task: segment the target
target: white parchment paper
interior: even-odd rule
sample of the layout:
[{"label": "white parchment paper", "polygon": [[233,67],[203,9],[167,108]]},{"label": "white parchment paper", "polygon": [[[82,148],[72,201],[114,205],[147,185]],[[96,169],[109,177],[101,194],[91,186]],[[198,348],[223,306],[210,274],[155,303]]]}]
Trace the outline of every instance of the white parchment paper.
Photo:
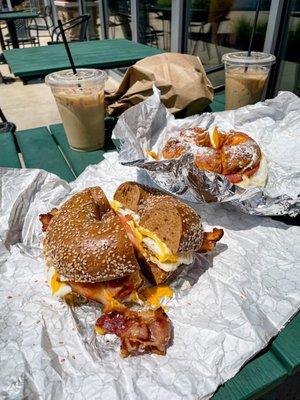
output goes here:
[{"label": "white parchment paper", "polygon": [[99,165],[91,166],[71,185],[44,171],[0,169],[1,199],[0,222],[0,399],[110,399],[151,400],[208,399],[220,385],[233,376],[247,360],[261,350],[298,310],[300,303],[299,228],[263,218],[243,214],[236,210],[227,210],[220,204],[198,205],[196,209],[201,215],[207,227],[224,227],[225,235],[212,253],[200,256],[193,265],[183,270],[172,285],[175,291],[175,298],[166,302],[173,327],[174,339],[165,356],[148,355],[123,359],[119,355],[119,341],[113,335],[97,336],[94,332],[94,322],[101,313],[101,307],[92,303],[73,309],[50,295],[45,279],[43,262],[40,249],[41,231],[38,215],[65,201],[68,196],[86,187],[100,185],[110,198],[121,181],[132,180],[148,183],[144,172],[118,164],[116,153],[109,153]]}]

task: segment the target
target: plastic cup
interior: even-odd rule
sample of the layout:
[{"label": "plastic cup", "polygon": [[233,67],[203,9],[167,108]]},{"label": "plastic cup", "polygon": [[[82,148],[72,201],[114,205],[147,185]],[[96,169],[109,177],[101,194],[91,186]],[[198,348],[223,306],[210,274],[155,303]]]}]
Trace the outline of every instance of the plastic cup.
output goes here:
[{"label": "plastic cup", "polygon": [[93,69],[78,69],[75,76],[72,70],[65,70],[52,73],[46,76],[45,81],[52,91],[62,120],[69,144],[72,149],[82,151],[90,151],[103,148],[105,141],[104,120],[105,116],[104,97],[104,87],[107,75],[104,71]]},{"label": "plastic cup", "polygon": [[255,103],[262,100],[263,93],[268,77],[271,66],[276,60],[275,56],[270,54],[259,52],[252,52],[249,57],[246,52],[235,52],[233,53],[228,53],[223,55],[222,60],[225,65],[225,109],[228,110],[236,109],[243,106]]}]

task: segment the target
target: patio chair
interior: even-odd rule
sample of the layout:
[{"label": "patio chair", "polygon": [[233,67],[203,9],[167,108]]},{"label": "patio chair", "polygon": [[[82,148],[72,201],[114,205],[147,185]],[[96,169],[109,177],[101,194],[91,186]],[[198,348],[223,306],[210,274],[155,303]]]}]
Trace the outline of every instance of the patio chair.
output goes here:
[{"label": "patio chair", "polygon": [[[27,19],[17,19],[15,20],[15,24],[17,35],[18,41],[24,48],[26,44],[30,44],[32,46],[40,45],[38,29],[36,27],[36,36],[32,36],[31,29],[29,29],[29,23]],[[5,42],[8,48],[12,45],[12,41],[10,37],[5,40]]]},{"label": "patio chair", "polygon": [[51,37],[52,32],[52,28],[54,28],[53,14],[53,10],[51,5],[44,6],[44,10],[39,12],[39,16],[34,22],[32,21],[30,22],[29,27],[30,30],[34,30],[38,29],[40,33],[42,31],[47,31],[50,37]]},{"label": "patio chair", "polygon": [[[88,14],[84,14],[63,23],[62,25],[65,33],[72,30],[74,33],[74,28],[76,28],[77,26],[78,32],[78,39],[73,39],[72,37],[71,41],[86,41],[87,39],[87,30],[90,17],[90,15]],[[48,44],[53,44],[57,43],[62,42],[61,33],[60,34],[60,29],[57,25],[53,30],[51,37],[51,42],[48,42]]]},{"label": "patio chair", "polygon": [[16,129],[16,125],[14,123],[8,122],[3,112],[0,107],[0,134],[3,133],[12,132],[10,133],[15,133]]}]

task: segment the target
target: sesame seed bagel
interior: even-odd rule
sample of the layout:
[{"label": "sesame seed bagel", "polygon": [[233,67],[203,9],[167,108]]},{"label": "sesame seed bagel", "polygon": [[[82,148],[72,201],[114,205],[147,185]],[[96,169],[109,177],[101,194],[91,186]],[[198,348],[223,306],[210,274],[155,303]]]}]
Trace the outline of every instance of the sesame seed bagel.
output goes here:
[{"label": "sesame seed bagel", "polygon": [[159,239],[165,243],[174,254],[191,251],[197,251],[201,246],[203,238],[203,232],[201,220],[197,213],[193,209],[172,196],[166,195],[161,192],[134,182],[125,182],[118,187],[113,199],[118,201],[124,206],[137,213],[140,217],[140,225],[150,231],[155,233]]},{"label": "sesame seed bagel", "polygon": [[92,187],[74,195],[63,204],[51,220],[47,229],[44,241],[44,251],[47,262],[55,268],[58,273],[70,281],[83,282],[100,282],[119,278],[131,274],[140,268],[136,259],[132,245],[119,218],[111,208],[107,199],[100,187]]}]

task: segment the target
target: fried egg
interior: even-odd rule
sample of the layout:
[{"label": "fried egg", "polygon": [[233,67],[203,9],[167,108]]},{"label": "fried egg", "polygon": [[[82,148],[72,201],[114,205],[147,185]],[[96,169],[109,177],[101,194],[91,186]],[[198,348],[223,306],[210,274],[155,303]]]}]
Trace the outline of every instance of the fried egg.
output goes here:
[{"label": "fried egg", "polygon": [[124,208],[122,204],[116,200],[112,200],[110,204],[114,211],[123,216],[131,215],[132,220],[127,221],[128,226],[129,225],[134,237],[134,244],[137,248],[139,252],[152,262],[156,264],[158,267],[167,272],[175,271],[179,265],[184,264],[188,265],[193,262],[194,256],[192,252],[181,253],[177,255],[172,253],[172,252],[164,242],[153,232],[139,225],[140,219],[139,215],[131,210]]},{"label": "fried egg", "polygon": [[139,215],[134,212],[131,210],[123,207],[121,203],[116,200],[112,200],[110,203],[112,209],[116,212],[124,216],[129,215],[133,218],[133,220],[137,222],[138,223],[140,219]]},{"label": "fried egg", "polygon": [[237,185],[245,189],[249,187],[265,187],[266,185],[268,174],[268,165],[265,156],[262,154],[259,167],[257,171],[253,176],[249,177],[245,175],[243,175],[243,179],[241,182],[237,183]]},{"label": "fried egg", "polygon": [[72,292],[72,290],[71,286],[66,283],[67,282],[62,281],[60,276],[57,273],[53,267],[49,267],[47,271],[47,278],[49,286],[51,290],[52,295],[62,298],[64,298],[64,297]]}]

